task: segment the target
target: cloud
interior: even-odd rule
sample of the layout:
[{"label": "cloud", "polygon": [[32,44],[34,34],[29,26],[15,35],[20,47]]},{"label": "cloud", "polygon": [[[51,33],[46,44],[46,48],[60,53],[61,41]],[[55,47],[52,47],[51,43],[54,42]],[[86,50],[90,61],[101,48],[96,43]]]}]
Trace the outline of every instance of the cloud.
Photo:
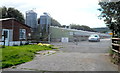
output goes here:
[{"label": "cloud", "polygon": [[98,27],[98,23],[100,27],[101,26],[105,26],[105,25],[102,20],[101,22],[99,19],[98,19],[96,15],[100,14],[99,13],[97,10],[97,8],[99,8],[98,4],[98,0],[2,0],[0,3],[0,5],[9,7],[13,7],[19,10],[25,15],[25,12],[34,8],[37,13],[38,13],[38,17],[40,17],[40,15],[44,12],[48,12],[53,18],[57,20],[63,25],[68,25],[72,23],[74,23],[82,25],[87,25],[91,27]]}]

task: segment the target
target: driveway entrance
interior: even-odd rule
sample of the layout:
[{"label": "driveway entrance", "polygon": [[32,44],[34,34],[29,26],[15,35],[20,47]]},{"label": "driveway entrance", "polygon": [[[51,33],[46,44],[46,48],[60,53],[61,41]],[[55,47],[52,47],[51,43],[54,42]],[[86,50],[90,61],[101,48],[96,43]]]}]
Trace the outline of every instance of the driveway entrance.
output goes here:
[{"label": "driveway entrance", "polygon": [[118,66],[111,63],[108,52],[110,48],[111,44],[111,43],[110,39],[104,39],[102,40],[100,41],[102,42],[94,42],[82,41],[78,43],[78,45],[75,45],[77,44],[71,42],[72,43],[50,43],[58,47],[60,47],[60,51],[56,52],[56,53],[51,55],[47,55],[41,56],[42,55],[36,56],[36,57],[33,61],[29,62],[16,66],[16,68],[9,68],[4,70],[12,71],[10,70],[17,71],[15,70],[20,71],[32,71],[30,70],[35,71],[118,71]]}]

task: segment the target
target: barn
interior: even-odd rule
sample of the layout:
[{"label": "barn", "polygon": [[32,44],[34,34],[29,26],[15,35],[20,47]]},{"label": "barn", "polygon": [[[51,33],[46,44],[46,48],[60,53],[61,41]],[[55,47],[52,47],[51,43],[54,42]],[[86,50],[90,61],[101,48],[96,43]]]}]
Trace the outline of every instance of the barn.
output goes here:
[{"label": "barn", "polygon": [[63,28],[52,26],[50,26],[50,41],[53,42],[74,42],[75,38],[76,39],[79,41],[83,41],[88,40],[88,37],[92,34],[97,34],[102,38],[108,38],[112,37],[108,34],[95,32],[86,31],[80,30],[71,29],[67,28]]},{"label": "barn", "polygon": [[7,46],[11,46],[16,45],[25,44],[29,41],[27,40],[30,39],[31,33],[31,27],[27,26],[27,25],[20,22],[13,18],[7,18],[3,19],[0,19],[0,45],[4,45],[5,44]]}]

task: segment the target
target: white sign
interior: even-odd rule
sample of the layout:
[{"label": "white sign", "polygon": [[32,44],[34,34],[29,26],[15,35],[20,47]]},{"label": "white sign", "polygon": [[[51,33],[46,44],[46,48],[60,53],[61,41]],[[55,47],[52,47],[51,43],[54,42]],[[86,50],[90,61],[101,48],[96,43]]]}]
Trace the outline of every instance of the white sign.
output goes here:
[{"label": "white sign", "polygon": [[69,41],[68,37],[62,37],[61,40],[61,42],[69,42]]}]

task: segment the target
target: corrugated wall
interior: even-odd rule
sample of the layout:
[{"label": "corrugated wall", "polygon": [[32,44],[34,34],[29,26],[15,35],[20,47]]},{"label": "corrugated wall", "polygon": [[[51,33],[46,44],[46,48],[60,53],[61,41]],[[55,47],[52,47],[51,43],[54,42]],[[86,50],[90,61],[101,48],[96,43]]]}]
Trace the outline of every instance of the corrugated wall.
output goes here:
[{"label": "corrugated wall", "polygon": [[51,40],[52,41],[61,41],[61,38],[64,37],[73,38],[73,36],[69,34],[71,32],[69,31],[64,29],[58,28],[50,27]]},{"label": "corrugated wall", "polygon": [[85,31],[72,29],[62,28],[51,26],[50,29],[50,37],[52,42],[61,42],[61,38],[64,37],[68,37],[69,38],[69,42],[73,42],[76,37],[78,41],[80,41],[87,40],[90,35],[93,34],[98,34],[102,37],[106,37],[104,38],[109,37],[111,37],[109,35],[100,33],[92,32]]}]

